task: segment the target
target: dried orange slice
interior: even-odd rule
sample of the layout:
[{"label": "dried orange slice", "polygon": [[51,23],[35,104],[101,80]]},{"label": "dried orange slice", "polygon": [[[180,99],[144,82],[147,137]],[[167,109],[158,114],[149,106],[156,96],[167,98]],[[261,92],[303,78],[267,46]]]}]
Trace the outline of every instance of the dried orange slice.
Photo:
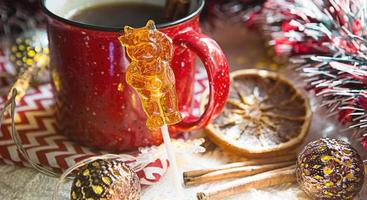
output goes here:
[{"label": "dried orange slice", "polygon": [[251,70],[240,70],[231,73],[231,83],[230,94],[226,105],[222,113],[210,124],[206,128],[207,136],[216,144],[226,150],[248,157],[267,157],[282,154],[298,146],[304,139],[308,131],[312,114],[310,108],[307,98],[287,80],[280,75],[276,73],[263,70],[249,69]]}]

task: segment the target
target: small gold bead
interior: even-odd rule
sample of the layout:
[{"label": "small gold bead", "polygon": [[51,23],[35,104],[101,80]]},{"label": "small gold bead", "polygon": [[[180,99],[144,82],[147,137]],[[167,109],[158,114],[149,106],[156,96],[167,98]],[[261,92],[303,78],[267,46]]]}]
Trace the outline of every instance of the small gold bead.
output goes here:
[{"label": "small gold bead", "polygon": [[23,51],[27,48],[23,45],[19,45],[19,47],[18,47],[20,51]]},{"label": "small gold bead", "polygon": [[33,50],[29,50],[31,51],[28,51],[28,56],[30,57],[34,57],[36,54],[37,53]]},{"label": "small gold bead", "polygon": [[16,52],[17,50],[17,46],[12,46],[11,49],[12,52]]},{"label": "small gold bead", "polygon": [[333,171],[334,170],[328,167],[326,167],[323,169],[323,173],[326,175],[328,175],[332,173]]},{"label": "small gold bead", "polygon": [[89,176],[90,175],[90,171],[87,169],[83,171],[83,176]]},{"label": "small gold bead", "polygon": [[31,59],[27,59],[26,64],[28,65],[32,65],[33,64],[33,60]]},{"label": "small gold bead", "polygon": [[330,187],[334,185],[334,183],[330,181],[326,181],[328,182],[325,182],[325,186],[328,187]]},{"label": "small gold bead", "polygon": [[93,188],[94,193],[99,195],[103,193],[103,187],[99,185],[92,185],[92,190]]},{"label": "small gold bead", "polygon": [[331,157],[327,155],[323,155],[321,158],[322,163],[323,162],[327,162],[332,159]]},{"label": "small gold bead", "polygon": [[111,183],[111,179],[108,177],[104,177],[106,176],[102,177],[102,180],[105,184],[110,185]]}]

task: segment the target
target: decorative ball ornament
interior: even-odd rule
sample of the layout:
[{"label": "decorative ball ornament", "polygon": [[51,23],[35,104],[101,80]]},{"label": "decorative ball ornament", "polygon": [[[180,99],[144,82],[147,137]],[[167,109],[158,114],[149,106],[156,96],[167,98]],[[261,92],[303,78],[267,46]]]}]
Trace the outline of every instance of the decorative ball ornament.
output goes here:
[{"label": "decorative ball ornament", "polygon": [[[48,40],[46,30],[42,29],[34,29],[26,31],[15,37],[9,40],[6,55],[9,59],[11,64],[11,69],[15,78],[15,80],[12,86],[8,95],[8,105],[12,98],[16,98],[17,103],[21,98],[22,99],[30,85],[31,81],[44,82],[49,82],[50,77],[47,69],[49,65],[50,61],[49,51],[48,44]],[[8,107],[9,106],[5,106],[0,112],[0,118],[2,118],[2,114],[7,111]],[[12,90],[16,89],[15,94]]]},{"label": "decorative ball ornament", "polygon": [[[47,34],[45,30],[41,29],[35,29],[24,32],[17,37],[13,38],[9,45],[9,59],[15,68],[18,75],[26,69],[32,66],[37,62],[44,56],[49,56],[49,52]],[[45,65],[41,67],[46,67]]]},{"label": "decorative ball ornament", "polygon": [[88,199],[99,200],[136,200],[140,199],[140,191],[141,191],[139,178],[136,173],[126,166],[123,162],[116,159],[107,159],[105,160],[99,159],[81,167],[74,180],[72,186],[71,192],[70,194],[71,200],[84,200]]},{"label": "decorative ball ornament", "polygon": [[297,175],[297,180],[301,188],[311,197],[318,200],[339,200],[341,199],[346,200],[351,199],[358,194],[362,187],[364,180],[364,168],[362,160],[356,150],[349,144],[343,141],[334,139],[325,138],[314,141],[308,144],[298,156],[296,173]]}]

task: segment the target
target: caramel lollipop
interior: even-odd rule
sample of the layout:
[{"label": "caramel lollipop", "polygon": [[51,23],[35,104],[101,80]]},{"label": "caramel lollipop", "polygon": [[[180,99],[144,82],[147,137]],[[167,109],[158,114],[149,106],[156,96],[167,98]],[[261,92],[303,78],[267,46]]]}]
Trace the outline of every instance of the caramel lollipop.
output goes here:
[{"label": "caramel lollipop", "polygon": [[155,130],[165,125],[177,124],[182,118],[178,110],[178,105],[175,87],[175,79],[173,71],[170,67],[170,62],[172,58],[172,51],[173,51],[171,39],[163,33],[158,31],[155,27],[154,22],[150,20],[145,27],[136,29],[126,26],[124,30],[124,35],[119,38],[127,53],[131,61],[127,69],[126,76],[126,80],[129,85],[134,88],[138,94],[142,104],[142,106],[147,116],[147,120],[146,124],[149,129]]},{"label": "caramel lollipop", "polygon": [[176,164],[176,161],[171,143],[167,125],[176,124],[183,118],[178,110],[178,102],[175,87],[175,77],[173,71],[170,66],[170,62],[172,58],[173,46],[171,39],[163,33],[157,30],[153,21],[149,20],[145,27],[135,29],[128,26],[125,26],[123,35],[119,39],[121,43],[125,48],[127,53],[131,60],[126,73],[126,80],[129,85],[135,89],[139,96],[143,108],[147,116],[147,120],[146,124],[148,128],[152,130],[161,129],[166,150],[172,169],[175,174],[175,182],[178,192],[182,194],[182,188]]}]

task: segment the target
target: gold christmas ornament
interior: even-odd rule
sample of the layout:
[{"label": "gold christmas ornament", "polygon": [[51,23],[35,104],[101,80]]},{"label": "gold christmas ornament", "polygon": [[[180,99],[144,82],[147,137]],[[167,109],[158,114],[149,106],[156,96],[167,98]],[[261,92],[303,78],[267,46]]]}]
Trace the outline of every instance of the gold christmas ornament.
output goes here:
[{"label": "gold christmas ornament", "polygon": [[297,180],[301,188],[311,197],[318,200],[346,200],[351,199],[359,193],[363,185],[365,172],[362,160],[356,150],[349,144],[343,141],[335,139],[324,138],[315,141],[308,144],[298,156],[296,173],[297,175]]},{"label": "gold christmas ornament", "polygon": [[[45,30],[41,29],[34,29],[32,30],[26,31],[21,34],[13,39],[9,41],[7,55],[14,70],[15,81],[10,89],[8,97],[10,99],[15,97],[18,102],[25,95],[26,91],[29,87],[32,80],[35,79],[40,79],[40,81],[49,81],[49,75],[45,73],[50,61],[49,56],[49,52],[47,34]],[[7,110],[4,108],[1,115]],[[17,90],[14,94],[13,90]],[[11,95],[16,94],[16,97]],[[40,74],[45,76],[39,76]]]},{"label": "gold christmas ornament", "polygon": [[89,163],[86,165],[80,168],[73,182],[70,196],[70,200],[136,200],[140,199],[140,182],[138,177],[136,173],[126,166],[123,162],[116,159],[112,159],[104,160],[100,159]]},{"label": "gold christmas ornament", "polygon": [[[2,119],[3,117],[9,109],[12,102],[14,103],[14,105],[21,100],[24,96],[27,90],[30,86],[31,81],[36,78],[39,78],[44,81],[49,80],[49,76],[45,73],[50,61],[49,56],[48,42],[47,35],[45,30],[35,29],[24,32],[17,37],[10,41],[8,47],[7,55],[15,70],[15,80],[10,89],[8,94],[8,98],[0,112],[0,126],[2,123]],[[41,77],[40,74],[45,74],[45,76]],[[13,98],[15,101],[13,102]]]},{"label": "gold christmas ornament", "polygon": [[[12,63],[16,70],[17,74],[21,73],[26,69],[33,66],[45,56],[49,56],[49,52],[47,34],[45,30],[37,29],[33,29],[35,30],[30,30],[23,33],[16,37],[10,42],[9,47],[9,52],[8,54],[10,62]],[[41,66],[45,68],[48,64],[47,62],[46,66]]]}]

